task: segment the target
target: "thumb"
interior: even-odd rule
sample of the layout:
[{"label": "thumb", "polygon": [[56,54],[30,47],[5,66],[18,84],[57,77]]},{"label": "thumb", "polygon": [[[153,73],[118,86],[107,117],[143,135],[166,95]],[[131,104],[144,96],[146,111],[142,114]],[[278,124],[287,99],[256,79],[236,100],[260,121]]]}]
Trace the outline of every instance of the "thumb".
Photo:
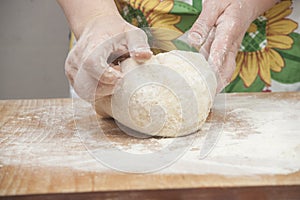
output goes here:
[{"label": "thumb", "polygon": [[224,10],[221,8],[225,8],[228,6],[224,5],[219,5],[225,3],[224,1],[208,0],[207,0],[203,2],[203,8],[201,13],[198,18],[195,22],[190,30],[188,35],[188,39],[191,44],[195,46],[201,46],[205,41],[209,34],[211,30],[216,24],[218,18]]},{"label": "thumb", "polygon": [[127,32],[127,46],[131,57],[137,61],[139,62],[143,62],[151,58],[152,54],[153,54],[149,47],[148,40],[147,36],[144,31],[138,28],[134,28],[134,29]]}]

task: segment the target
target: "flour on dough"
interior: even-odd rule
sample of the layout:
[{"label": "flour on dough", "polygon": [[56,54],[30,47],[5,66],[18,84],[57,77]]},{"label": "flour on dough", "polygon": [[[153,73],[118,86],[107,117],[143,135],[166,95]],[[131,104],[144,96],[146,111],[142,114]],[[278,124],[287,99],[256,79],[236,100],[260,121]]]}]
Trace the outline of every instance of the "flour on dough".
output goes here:
[{"label": "flour on dough", "polygon": [[136,63],[133,59],[129,58],[121,63],[121,67],[125,77],[118,83],[113,96],[105,98],[98,105],[98,111],[112,117],[120,123],[134,130],[148,135],[168,137],[174,137],[187,135],[199,130],[205,121],[211,108],[216,92],[217,83],[215,75],[202,55],[197,53],[176,50],[165,53],[160,53],[144,63]]}]

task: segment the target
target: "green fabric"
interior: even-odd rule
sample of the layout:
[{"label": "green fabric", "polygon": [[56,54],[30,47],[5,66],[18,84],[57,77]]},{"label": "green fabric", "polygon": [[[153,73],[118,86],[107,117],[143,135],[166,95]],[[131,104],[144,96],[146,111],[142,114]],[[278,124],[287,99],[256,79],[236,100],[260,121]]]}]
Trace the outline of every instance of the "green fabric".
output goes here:
[{"label": "green fabric", "polygon": [[200,13],[199,10],[192,6],[186,3],[176,0],[174,1],[174,5],[171,11],[169,12],[172,14],[179,14],[179,15],[183,14],[198,15]]},{"label": "green fabric", "polygon": [[261,16],[252,23],[255,24],[257,28],[256,32],[246,32],[246,33],[243,39],[242,43],[240,47],[240,51],[245,52],[255,52],[260,50],[266,47],[267,43],[266,28],[267,20],[265,17]]},{"label": "green fabric", "polygon": [[290,36],[292,37],[294,41],[293,45],[291,49],[285,50],[276,49],[279,53],[284,59],[285,63],[285,67],[283,68],[281,72],[275,72],[271,71],[271,77],[278,82],[290,84],[293,83],[300,82],[300,34],[296,33],[291,33]]},{"label": "green fabric", "polygon": [[193,3],[194,3],[193,6],[183,2],[175,0],[174,3],[174,5],[171,11],[169,12],[172,14],[180,15],[181,17],[181,19],[179,23],[175,25],[180,31],[185,32],[189,30],[197,19],[202,9],[202,2],[199,0],[194,0]]},{"label": "green fabric", "polygon": [[[166,14],[167,27],[173,26],[173,30],[177,30],[180,32],[184,33],[189,30],[197,19],[202,9],[202,0],[193,0],[193,5],[190,5],[182,1],[178,0],[171,1],[166,3],[174,5],[167,7],[160,7],[163,11],[160,13],[156,13],[153,15],[154,8],[145,15],[138,5],[133,1],[131,1],[131,7],[129,2],[122,0],[123,4],[120,8],[120,12],[125,20],[141,28],[150,26],[164,28],[163,24],[158,23],[156,24],[151,21],[147,22],[147,20],[152,20],[157,17],[164,19],[164,15]],[[291,33],[290,36],[294,41],[292,48],[287,50],[275,49],[282,57],[284,59],[285,65],[280,72],[273,72],[271,69],[271,78],[279,82],[288,84],[300,82],[300,35],[296,33]],[[250,30],[246,32],[240,47],[239,53],[250,52],[257,52],[265,48],[268,48],[267,34],[272,33],[267,31],[267,25],[270,29],[266,16],[261,16],[254,20]],[[227,86],[224,91],[229,92],[259,92],[263,90],[265,86],[264,80],[263,82],[259,76],[262,75],[258,73],[256,79],[249,88],[245,87],[243,81],[239,76]],[[196,49],[192,48],[184,42],[175,38],[170,35],[170,39],[177,49],[188,51],[196,51]],[[161,40],[158,38],[152,38],[157,36],[148,31],[146,31],[148,36],[150,45],[152,44],[152,40]],[[176,18],[175,17],[170,17],[171,15],[181,16]],[[290,20],[289,17],[285,17],[285,20]],[[175,22],[172,24],[172,19]],[[163,10],[165,8],[170,10]],[[156,6],[153,2],[152,5]],[[167,33],[163,36],[166,37]],[[149,18],[150,15],[153,18]],[[282,26],[286,26],[283,23]],[[144,0],[149,1],[151,0]]]},{"label": "green fabric", "polygon": [[200,0],[193,0],[193,7],[197,9],[199,12],[199,14],[202,10],[202,1]]},{"label": "green fabric", "polygon": [[182,41],[177,39],[178,40],[174,40],[172,41],[174,45],[175,45],[178,50],[188,51],[197,52],[197,49],[196,49],[192,47],[186,43]]},{"label": "green fabric", "polygon": [[181,16],[181,20],[178,24],[174,25],[180,30],[183,32],[185,32],[189,30],[192,26],[195,21],[196,21],[198,17],[197,15],[192,15],[184,14],[182,15]]},{"label": "green fabric", "polygon": [[228,93],[237,92],[261,92],[265,86],[265,83],[261,80],[259,76],[257,76],[257,77],[253,84],[250,87],[246,88],[241,78],[238,76],[235,80],[230,83],[224,90],[224,92]]},{"label": "green fabric", "polygon": [[136,25],[140,28],[147,27],[149,27],[149,25],[144,15],[140,10],[132,8],[129,4],[128,7],[128,11],[125,15],[125,12],[122,12],[121,14],[124,20],[125,19],[128,23],[132,23],[133,21],[133,19],[137,19],[138,25]]}]

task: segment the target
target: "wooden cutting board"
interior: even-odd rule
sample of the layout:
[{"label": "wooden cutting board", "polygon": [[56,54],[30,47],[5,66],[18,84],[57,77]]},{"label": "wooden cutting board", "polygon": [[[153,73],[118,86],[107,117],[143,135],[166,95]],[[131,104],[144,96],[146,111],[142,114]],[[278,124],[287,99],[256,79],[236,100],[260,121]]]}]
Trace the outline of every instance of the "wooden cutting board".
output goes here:
[{"label": "wooden cutting board", "polygon": [[[220,199],[238,197],[245,199],[263,199],[279,197],[279,198],[300,199],[300,93],[251,93],[247,94],[221,94],[217,98],[212,112],[202,130],[189,137],[193,139],[182,156],[177,160],[157,171],[152,173],[141,174],[123,173],[107,167],[108,164],[95,159],[95,155],[88,153],[87,148],[91,150],[105,151],[112,146],[118,148],[127,153],[140,154],[154,152],[173,142],[170,138],[134,138],[123,133],[112,120],[98,118],[83,101],[75,100],[72,104],[72,99],[20,100],[10,100],[0,101],[0,195],[16,199],[20,194],[23,199],[41,199],[45,198],[62,199],[68,197],[75,199],[88,198],[128,199],[140,197],[147,199],[171,197],[175,199],[204,199],[211,198]],[[105,136],[109,144],[103,142],[97,133],[90,131],[94,129],[92,121],[96,121],[98,126],[105,132]],[[182,148],[183,143],[179,143],[172,148]],[[134,162],[125,158],[119,162]]]}]

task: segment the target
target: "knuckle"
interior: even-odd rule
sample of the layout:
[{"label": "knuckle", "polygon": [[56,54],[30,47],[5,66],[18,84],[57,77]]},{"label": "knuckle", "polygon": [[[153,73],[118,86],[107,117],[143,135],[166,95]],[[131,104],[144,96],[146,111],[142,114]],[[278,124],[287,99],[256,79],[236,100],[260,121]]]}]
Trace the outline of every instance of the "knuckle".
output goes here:
[{"label": "knuckle", "polygon": [[74,78],[76,77],[72,77],[75,75],[69,70],[65,70],[65,74],[68,79],[70,82],[73,87],[74,85]]},{"label": "knuckle", "polygon": [[72,77],[72,69],[73,69],[72,65],[66,64],[65,67],[65,74],[70,80]]},{"label": "knuckle", "polygon": [[233,28],[237,29],[238,28],[242,27],[243,25],[242,19],[238,17],[234,17],[232,20],[232,24]]},{"label": "knuckle", "polygon": [[65,67],[66,72],[67,71],[71,69],[73,67],[70,67],[74,64],[73,59],[71,56],[68,56],[67,60],[66,58]]},{"label": "knuckle", "polygon": [[214,4],[214,1],[212,0],[202,0],[202,4],[203,10],[213,4]]},{"label": "knuckle", "polygon": [[83,62],[82,65],[82,66],[85,70],[90,71],[93,67],[95,64],[94,58],[93,60],[91,57],[86,58]]},{"label": "knuckle", "polygon": [[227,23],[228,23],[228,30],[232,31],[233,33],[240,32],[241,30],[245,25],[244,21],[239,17],[237,16],[230,16]]},{"label": "knuckle", "polygon": [[193,28],[198,30],[202,30],[203,31],[208,32],[208,28],[209,30],[207,23],[208,23],[207,20],[200,18],[199,18],[194,24]]}]

